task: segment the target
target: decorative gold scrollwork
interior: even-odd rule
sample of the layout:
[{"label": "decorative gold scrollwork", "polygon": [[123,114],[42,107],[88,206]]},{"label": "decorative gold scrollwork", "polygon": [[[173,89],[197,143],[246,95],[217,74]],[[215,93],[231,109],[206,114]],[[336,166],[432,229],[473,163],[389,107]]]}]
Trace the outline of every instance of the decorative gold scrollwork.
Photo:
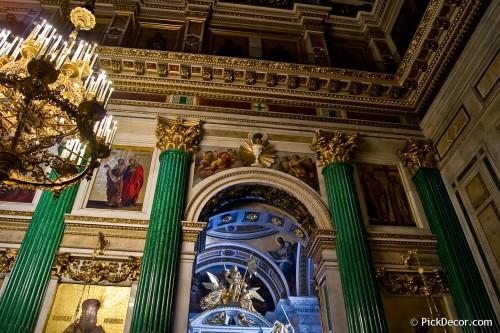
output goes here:
[{"label": "decorative gold scrollwork", "polygon": [[142,258],[138,257],[130,256],[127,261],[115,261],[93,260],[89,260],[74,258],[68,253],[57,253],[52,270],[52,276],[69,278],[75,281],[82,281],[86,283],[94,283],[103,282],[118,283],[126,281],[138,281],[140,269],[141,268]]},{"label": "decorative gold scrollwork", "polygon": [[389,293],[397,295],[422,295],[429,296],[440,293],[449,293],[449,286],[445,278],[445,273],[439,270],[435,270],[431,273],[427,274],[409,273],[392,273],[390,274],[386,272],[385,268],[378,268],[376,271],[376,279],[378,282],[380,289]]}]

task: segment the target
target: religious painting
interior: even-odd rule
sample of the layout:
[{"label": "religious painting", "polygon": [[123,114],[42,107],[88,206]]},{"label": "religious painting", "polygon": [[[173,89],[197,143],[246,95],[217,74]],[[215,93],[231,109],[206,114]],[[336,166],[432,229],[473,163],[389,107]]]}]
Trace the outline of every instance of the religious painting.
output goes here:
[{"label": "religious painting", "polygon": [[19,203],[32,203],[36,193],[36,190],[23,189],[19,188],[11,188],[13,189],[9,189],[2,193],[0,193],[0,201],[14,202]]},{"label": "religious painting", "polygon": [[319,192],[319,184],[315,158],[314,154],[296,154],[288,152],[278,152],[275,161],[277,162],[271,168],[284,172],[297,178],[314,189]]},{"label": "religious painting", "polygon": [[393,166],[374,165],[366,164],[356,164],[359,179],[362,189],[370,224],[375,225],[406,226],[416,226],[411,210],[405,189],[397,167]]},{"label": "religious painting", "polygon": [[120,333],[124,331],[125,325],[125,320],[128,308],[131,287],[88,285],[63,283],[58,285],[57,291],[45,326],[44,332],[48,333],[59,332],[69,333],[78,332]]},{"label": "religious painting", "polygon": [[297,251],[298,243],[292,243],[286,240],[284,236],[278,235],[280,236],[276,236],[275,240],[277,247],[276,249],[267,252],[273,259],[283,274],[288,285],[289,290],[291,295],[296,295],[296,287]]},{"label": "religious painting", "polygon": [[87,203],[86,208],[109,209],[115,209],[135,211],[140,211],[142,210],[149,172],[152,160],[153,148],[143,147],[119,146],[113,146],[110,156],[102,161],[97,173],[94,177],[94,183]]},{"label": "religious painting", "polygon": [[196,156],[193,185],[195,185],[204,179],[225,170],[244,166],[238,154],[237,149],[231,148],[208,146],[204,146],[199,149]]}]

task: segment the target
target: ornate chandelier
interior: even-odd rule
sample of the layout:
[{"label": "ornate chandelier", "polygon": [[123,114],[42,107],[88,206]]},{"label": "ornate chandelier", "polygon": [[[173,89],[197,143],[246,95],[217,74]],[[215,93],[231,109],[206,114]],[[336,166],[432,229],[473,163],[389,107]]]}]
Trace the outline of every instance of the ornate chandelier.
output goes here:
[{"label": "ornate chandelier", "polygon": [[76,37],[79,30],[91,30],[95,25],[95,18],[93,14],[93,3],[89,2],[85,6],[73,9],[70,16],[75,28],[66,42],[57,34],[56,30],[45,21],[37,26],[26,39],[10,38],[10,31],[1,31],[0,36],[0,188],[18,187],[32,189],[46,189],[58,194],[67,187],[81,181],[84,177],[90,179],[95,168],[99,166],[99,159],[109,156],[111,146],[117,127],[111,116],[106,116],[106,106],[113,90],[104,72],[94,77],[92,68],[97,57],[94,51],[96,46],[82,41],[77,44]]}]

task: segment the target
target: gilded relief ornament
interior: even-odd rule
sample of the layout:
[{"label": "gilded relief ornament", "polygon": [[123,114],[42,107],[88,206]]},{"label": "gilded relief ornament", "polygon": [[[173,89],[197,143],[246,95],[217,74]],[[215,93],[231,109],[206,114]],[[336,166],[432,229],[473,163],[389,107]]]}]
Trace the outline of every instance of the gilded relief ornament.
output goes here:
[{"label": "gilded relief ornament", "polygon": [[351,162],[353,159],[353,154],[358,145],[358,134],[356,133],[349,135],[344,135],[340,130],[333,134],[317,130],[315,140],[312,144],[311,149],[316,152],[316,155],[319,162],[319,166],[325,166],[337,162]]},{"label": "gilded relief ornament", "polygon": [[55,260],[52,269],[52,276],[69,278],[75,281],[81,281],[87,283],[94,283],[103,282],[118,283],[126,281],[138,281],[142,258],[130,256],[127,261],[119,261],[89,260],[74,258],[68,253],[56,253]]},{"label": "gilded relief ornament", "polygon": [[250,139],[246,140],[244,144],[240,146],[239,154],[242,161],[245,166],[259,167],[263,167],[270,168],[272,164],[274,164],[276,155],[273,153],[274,151],[267,140],[267,136],[260,133],[249,134]]},{"label": "gilded relief ornament", "polygon": [[156,133],[157,139],[158,137],[157,147],[163,151],[173,149],[183,150],[189,154],[193,154],[197,151],[199,143],[201,139],[201,121],[184,121],[179,117],[175,120],[166,119],[162,117],[158,117]]},{"label": "gilded relief ornament", "polygon": [[378,282],[380,289],[391,294],[398,295],[422,295],[429,296],[440,293],[449,293],[449,286],[442,271],[435,270],[431,273],[424,274],[416,273],[387,273],[384,268],[377,268],[376,273],[376,279]]},{"label": "gilded relief ornament", "polygon": [[403,166],[406,166],[410,170],[411,175],[415,175],[421,167],[428,168],[437,168],[436,155],[432,140],[416,140],[412,138],[408,138],[405,146],[402,150],[397,153],[398,157],[401,159]]},{"label": "gilded relief ornament", "polygon": [[4,254],[0,255],[0,273],[7,273],[11,271],[18,253],[18,249],[10,249],[8,248]]}]

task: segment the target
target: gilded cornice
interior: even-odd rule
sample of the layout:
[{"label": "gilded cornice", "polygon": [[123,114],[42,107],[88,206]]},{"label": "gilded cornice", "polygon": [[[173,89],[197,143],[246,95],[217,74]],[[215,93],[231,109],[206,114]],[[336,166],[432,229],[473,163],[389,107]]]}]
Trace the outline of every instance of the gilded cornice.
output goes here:
[{"label": "gilded cornice", "polygon": [[437,236],[433,235],[408,234],[402,234],[384,233],[380,233],[368,232],[367,235],[368,239],[401,239],[416,240],[429,241],[433,241],[437,242]]},{"label": "gilded cornice", "polygon": [[197,152],[199,142],[201,141],[201,121],[183,121],[182,118],[178,117],[174,120],[167,119],[162,117],[157,117],[157,122],[156,135],[158,140],[157,145],[158,148],[163,151],[173,149],[177,149],[182,150],[191,155]]},{"label": "gilded cornice", "polygon": [[422,20],[419,25],[405,55],[404,55],[397,73],[396,74],[396,79],[401,83],[408,75],[412,65],[418,55],[418,51],[421,47],[423,43],[425,36],[427,36],[431,27],[431,24],[434,20],[442,4],[442,0],[431,0],[424,15]]},{"label": "gilded cornice", "polygon": [[407,167],[411,174],[411,175],[415,175],[421,167],[428,168],[437,168],[436,153],[432,140],[416,140],[412,138],[408,138],[405,146],[402,150],[398,151],[397,155],[401,160],[403,166]]},{"label": "gilded cornice", "polygon": [[[210,82],[198,80],[189,81],[171,77],[166,78],[144,77],[137,77],[130,75],[109,74],[108,77],[113,80],[113,86],[119,91],[126,91],[130,92],[162,94],[168,93],[194,95],[207,98],[226,99],[230,94],[232,100],[255,102],[257,93],[261,102],[266,101],[266,103],[329,108],[341,108],[345,110],[363,111],[372,113],[376,110],[381,113],[413,116],[414,112],[405,100],[385,100],[381,98],[377,99],[370,97],[372,89],[361,88],[368,91],[358,95],[347,93],[343,91],[335,94],[329,93],[327,89],[315,91],[307,90],[306,85],[297,89],[289,89],[279,82],[275,87],[266,86],[263,82],[258,84],[249,86],[238,80],[228,83],[221,80]],[[372,83],[371,87],[377,86],[382,90],[389,92],[390,88]],[[314,77],[307,80],[315,80]]]},{"label": "gilded cornice", "polygon": [[66,215],[65,218],[66,221],[73,221],[92,222],[96,222],[104,224],[118,224],[145,225],[149,225],[149,220],[130,219],[116,218],[95,217],[91,216]]},{"label": "gilded cornice", "polygon": [[[437,48],[435,56],[427,61],[428,67],[421,79],[420,83],[415,91],[414,99],[413,103],[416,107],[416,113],[427,111],[423,109],[426,101],[432,94],[445,70],[449,61],[456,51],[460,41],[465,34],[478,9],[485,4],[481,1],[463,1],[462,5],[458,7],[458,13],[450,25],[445,35]],[[460,1],[449,1],[458,3]]]},{"label": "gilded cornice", "polygon": [[202,222],[190,222],[182,221],[181,224],[182,232],[181,237],[183,242],[189,242],[193,243],[197,241],[200,233],[203,231],[207,224],[208,223]]},{"label": "gilded cornice", "polygon": [[324,75],[328,77],[343,78],[347,79],[352,78],[371,80],[384,81],[390,83],[396,78],[392,74],[368,72],[310,65],[287,63],[283,63],[265,60],[238,58],[199,54],[151,50],[104,46],[97,46],[96,51],[99,55],[101,60],[101,66],[107,67],[106,63],[102,64],[102,59],[109,59],[109,57],[124,59],[140,59],[154,61],[167,61],[186,64],[197,65],[222,66],[263,71],[268,71],[308,75]]},{"label": "gilded cornice", "polygon": [[333,133],[328,133],[317,129],[315,139],[310,148],[315,152],[320,166],[326,166],[332,163],[341,162],[352,162],[354,152],[358,146],[358,132],[350,135],[345,135],[340,131]]},{"label": "gilded cornice", "polygon": [[5,210],[0,210],[0,215],[18,216],[33,216],[34,213],[33,212],[25,211]]},{"label": "gilded cornice", "polygon": [[307,245],[303,252],[307,256],[313,259],[317,265],[323,258],[323,251],[331,250],[335,250],[336,246],[336,231],[332,230],[317,229],[312,232]]},{"label": "gilded cornice", "polygon": [[[209,112],[210,115],[197,114],[197,118],[205,120],[221,120],[246,123],[255,123],[255,119],[224,117],[217,116],[214,114],[231,114],[249,116],[257,116],[260,118],[269,118],[286,119],[282,122],[276,121],[265,121],[259,120],[259,122],[270,126],[290,126],[289,120],[306,121],[311,121],[311,124],[301,123],[303,129],[309,128],[314,131],[316,128],[331,130],[333,128],[344,131],[352,130],[352,128],[346,127],[340,127],[334,124],[349,124],[359,126],[372,126],[410,130],[420,132],[420,126],[414,125],[384,123],[338,118],[332,118],[303,115],[272,113],[264,113],[255,111],[201,106],[181,105],[151,102],[133,101],[119,100],[113,105],[138,106],[149,107],[167,109],[165,108],[203,112]],[[119,109],[108,109],[114,114],[140,114],[154,116],[158,114],[148,111],[126,110]],[[377,129],[364,129],[363,132],[374,134],[383,134],[394,135],[394,132],[381,131]],[[189,117],[193,114],[161,113],[162,116],[175,116]],[[320,125],[326,123],[331,125]]]}]

